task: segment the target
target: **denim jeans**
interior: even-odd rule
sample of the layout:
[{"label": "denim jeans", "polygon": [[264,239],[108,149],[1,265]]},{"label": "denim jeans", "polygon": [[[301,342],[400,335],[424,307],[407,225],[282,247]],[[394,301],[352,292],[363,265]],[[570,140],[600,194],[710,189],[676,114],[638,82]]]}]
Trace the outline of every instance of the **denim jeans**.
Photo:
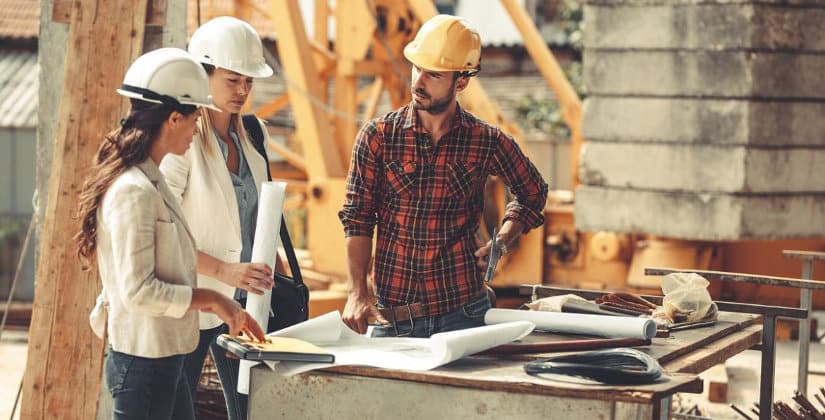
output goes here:
[{"label": "denim jeans", "polygon": [[104,364],[104,373],[105,383],[113,399],[113,420],[130,419],[172,419],[195,420],[193,404],[186,378],[183,372],[184,354],[160,358],[147,358],[121,353],[108,348]]},{"label": "denim jeans", "polygon": [[228,419],[233,420],[245,420],[247,416],[247,395],[237,393],[237,384],[239,365],[239,359],[231,359],[226,356],[226,350],[216,344],[216,339],[220,334],[228,332],[228,327],[224,324],[214,328],[200,331],[200,339],[196,350],[185,356],[184,369],[191,391],[192,399],[195,400],[197,388],[207,351],[211,353],[221,384],[226,404]]},{"label": "denim jeans", "polygon": [[392,324],[386,326],[380,325],[373,327],[371,337],[393,337],[397,335],[427,338],[436,333],[484,326],[484,314],[492,307],[488,296],[485,294],[472,300],[462,307],[452,312],[435,316],[427,316],[411,320],[397,320],[395,328]]}]

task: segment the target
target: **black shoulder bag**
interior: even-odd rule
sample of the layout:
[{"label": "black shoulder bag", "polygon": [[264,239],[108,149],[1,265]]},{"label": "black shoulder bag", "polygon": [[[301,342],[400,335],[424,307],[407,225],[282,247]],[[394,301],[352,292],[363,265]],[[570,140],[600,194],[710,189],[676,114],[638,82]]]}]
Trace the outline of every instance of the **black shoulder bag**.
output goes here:
[{"label": "black shoulder bag", "polygon": [[[285,221],[282,219],[280,230],[281,243],[284,248],[293,278],[274,272],[274,284],[270,301],[271,312],[268,322],[267,332],[273,332],[304,321],[308,319],[309,291],[303,281],[298,263]],[[255,115],[249,114],[242,117],[244,127],[249,135],[252,144],[267,164],[267,177],[271,182],[271,175],[269,171],[268,160],[264,144],[264,136],[259,121]]]}]

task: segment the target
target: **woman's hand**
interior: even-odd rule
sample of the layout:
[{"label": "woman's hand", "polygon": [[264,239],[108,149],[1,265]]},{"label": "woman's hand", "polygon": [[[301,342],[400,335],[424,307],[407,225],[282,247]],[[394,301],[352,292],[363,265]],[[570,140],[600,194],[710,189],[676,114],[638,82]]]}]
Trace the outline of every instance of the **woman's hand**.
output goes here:
[{"label": "woman's hand", "polygon": [[247,334],[253,341],[265,341],[266,339],[263,330],[250,314],[242,308],[238,302],[222,295],[216,294],[218,297],[213,308],[216,315],[229,326],[229,334],[236,336],[243,332]]},{"label": "woman's hand", "polygon": [[231,335],[239,335],[242,331],[248,335],[255,341],[265,341],[265,334],[263,330],[250,314],[244,310],[238,302],[233,299],[227,297],[214,290],[202,288],[194,288],[193,291],[190,309],[213,313],[219,317],[223,322],[227,324]]},{"label": "woman's hand", "polygon": [[268,265],[261,263],[222,263],[218,269],[216,277],[219,280],[235,287],[257,295],[263,295],[265,291],[273,288],[272,270]]}]

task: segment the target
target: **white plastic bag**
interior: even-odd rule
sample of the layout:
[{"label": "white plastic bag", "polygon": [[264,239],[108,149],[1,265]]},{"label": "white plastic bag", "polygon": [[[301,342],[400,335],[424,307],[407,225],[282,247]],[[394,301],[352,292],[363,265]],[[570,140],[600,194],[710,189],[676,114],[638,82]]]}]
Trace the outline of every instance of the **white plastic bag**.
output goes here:
[{"label": "white plastic bag", "polygon": [[662,290],[665,295],[663,299],[663,307],[666,315],[672,322],[687,322],[698,321],[707,315],[713,304],[712,299],[707,289],[709,282],[700,275],[693,273],[672,273],[663,277],[661,284]]}]

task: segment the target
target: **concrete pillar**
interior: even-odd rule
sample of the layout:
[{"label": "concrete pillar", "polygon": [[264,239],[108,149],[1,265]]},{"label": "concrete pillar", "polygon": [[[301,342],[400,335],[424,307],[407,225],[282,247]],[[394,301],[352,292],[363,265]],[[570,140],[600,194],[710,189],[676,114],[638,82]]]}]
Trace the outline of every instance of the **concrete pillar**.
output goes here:
[{"label": "concrete pillar", "polygon": [[584,106],[584,137],[589,141],[582,153],[580,168],[581,186],[577,191],[575,212],[577,228],[588,231],[605,230],[642,233],[696,240],[821,237],[825,228],[825,178],[816,175],[825,165],[825,80],[825,9],[805,2],[782,2],[711,0],[588,0],[584,10],[584,79],[589,95]]}]

